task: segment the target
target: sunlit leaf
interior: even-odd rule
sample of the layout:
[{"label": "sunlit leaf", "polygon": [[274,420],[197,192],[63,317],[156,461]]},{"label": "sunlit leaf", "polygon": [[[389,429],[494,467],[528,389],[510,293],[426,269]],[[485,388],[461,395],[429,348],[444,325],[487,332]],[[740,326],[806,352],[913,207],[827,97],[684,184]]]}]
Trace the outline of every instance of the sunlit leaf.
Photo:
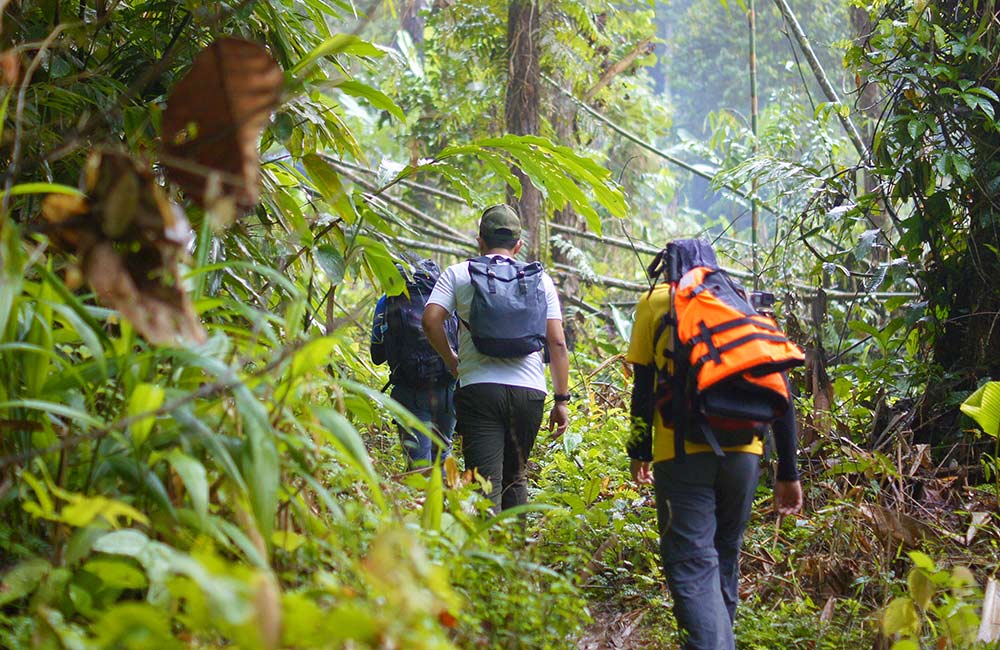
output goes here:
[{"label": "sunlit leaf", "polygon": [[929,578],[923,569],[915,568],[909,572],[907,579],[908,589],[910,596],[917,607],[921,609],[926,609],[930,603],[936,589],[934,582]]},{"label": "sunlit leaf", "polygon": [[963,402],[960,407],[961,411],[977,422],[984,432],[993,437],[1000,435],[1000,382],[986,382]]},{"label": "sunlit leaf", "polygon": [[364,98],[374,107],[381,110],[385,110],[401,121],[405,121],[405,115],[398,105],[394,102],[386,95],[379,90],[367,84],[352,80],[339,82],[336,87],[346,93],[353,96]]},{"label": "sunlit leaf", "polygon": [[55,183],[36,182],[19,184],[12,186],[9,192],[12,196],[26,195],[31,194],[60,194],[81,197],[85,195],[78,189],[73,187]]},{"label": "sunlit leaf", "polygon": [[429,470],[425,499],[423,507],[423,529],[437,531],[441,529],[443,506],[443,493],[444,489],[441,468],[436,462]]},{"label": "sunlit leaf", "polygon": [[149,584],[143,573],[127,561],[116,559],[95,558],[88,561],[84,564],[83,569],[99,578],[107,586],[116,589],[143,589]]},{"label": "sunlit leaf", "polygon": [[133,390],[128,402],[127,414],[134,418],[141,416],[130,424],[130,429],[134,444],[141,447],[148,437],[155,422],[155,416],[145,414],[157,411],[163,404],[165,397],[165,392],[161,386],[145,383],[139,383]]},{"label": "sunlit leaf", "polygon": [[882,618],[882,630],[887,637],[903,632],[917,632],[920,620],[912,600],[907,597],[898,597],[891,602],[884,612]]},{"label": "sunlit leaf", "polygon": [[341,53],[353,54],[357,56],[380,57],[384,56],[386,52],[353,34],[335,34],[316,47],[291,68],[291,74],[297,75],[319,58]]}]

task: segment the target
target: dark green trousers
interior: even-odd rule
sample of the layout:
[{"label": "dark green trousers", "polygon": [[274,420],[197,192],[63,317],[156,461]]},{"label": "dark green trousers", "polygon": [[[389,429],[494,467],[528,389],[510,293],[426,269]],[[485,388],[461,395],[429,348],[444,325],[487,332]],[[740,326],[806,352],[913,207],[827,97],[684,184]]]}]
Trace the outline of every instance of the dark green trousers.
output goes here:
[{"label": "dark green trousers", "polygon": [[461,436],[466,470],[475,469],[493,485],[488,496],[496,508],[506,509],[527,502],[527,462],[541,424],[545,393],[537,390],[498,384],[481,383],[461,387],[456,391],[454,399],[457,422],[456,431]]}]

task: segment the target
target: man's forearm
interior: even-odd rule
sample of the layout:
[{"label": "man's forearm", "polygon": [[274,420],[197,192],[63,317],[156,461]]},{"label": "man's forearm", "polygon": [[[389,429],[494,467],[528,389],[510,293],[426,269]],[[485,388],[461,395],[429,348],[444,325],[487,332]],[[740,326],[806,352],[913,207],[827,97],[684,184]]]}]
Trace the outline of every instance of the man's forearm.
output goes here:
[{"label": "man's forearm", "polygon": [[654,405],[655,365],[633,364],[633,387],[630,408],[630,414],[632,418],[632,431],[626,446],[628,456],[634,460],[645,461],[651,461],[653,457],[652,452],[652,424],[654,416]]},{"label": "man's forearm", "polygon": [[550,370],[554,394],[567,394],[569,389],[568,383],[569,365],[569,358],[562,321],[558,319],[548,319],[546,325],[546,344],[548,349]]},{"label": "man's forearm", "polygon": [[444,322],[448,315],[444,308],[433,304],[426,307],[422,321],[422,325],[425,335],[432,347],[446,363],[450,369],[456,358],[456,351],[452,349],[444,326]]},{"label": "man's forearm", "polygon": [[569,390],[568,382],[569,366],[569,359],[567,347],[563,341],[563,343],[550,346],[549,350],[550,360],[550,369],[553,386],[553,390],[555,394],[567,394]]}]

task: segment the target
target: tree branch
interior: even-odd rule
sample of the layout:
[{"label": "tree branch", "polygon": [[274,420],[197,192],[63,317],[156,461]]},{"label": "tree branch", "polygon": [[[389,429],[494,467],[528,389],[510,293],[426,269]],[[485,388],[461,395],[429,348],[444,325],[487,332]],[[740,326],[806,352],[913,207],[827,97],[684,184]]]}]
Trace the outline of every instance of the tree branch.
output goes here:
[{"label": "tree branch", "polygon": [[[780,12],[793,33],[823,92],[831,103],[841,105],[841,102],[835,90],[831,84],[808,39],[786,0],[774,0]],[[863,161],[867,162],[869,158],[869,151],[849,115],[844,115],[838,109],[837,114],[846,132]]]},{"label": "tree branch", "polygon": [[649,50],[648,48],[652,41],[652,37],[647,37],[641,41],[629,52],[620,60],[607,68],[592,88],[591,88],[584,94],[583,101],[588,103],[618,75],[630,66],[638,58],[647,54]]}]

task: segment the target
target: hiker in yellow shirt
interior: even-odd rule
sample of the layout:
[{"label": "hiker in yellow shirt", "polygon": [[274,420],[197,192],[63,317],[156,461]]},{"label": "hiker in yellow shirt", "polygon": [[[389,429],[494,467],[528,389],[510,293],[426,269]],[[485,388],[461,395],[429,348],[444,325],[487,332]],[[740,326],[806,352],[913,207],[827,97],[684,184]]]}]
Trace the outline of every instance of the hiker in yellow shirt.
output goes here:
[{"label": "hiker in yellow shirt", "polygon": [[[674,611],[686,650],[734,650],[733,624],[738,597],[739,552],[757,484],[763,444],[758,436],[745,445],[721,447],[724,455],[718,456],[708,444],[684,441],[682,458],[677,458],[673,422],[691,422],[670,412],[676,402],[664,396],[662,377],[671,377],[673,336],[662,336],[666,321],[663,316],[671,311],[672,285],[665,282],[644,293],[637,306],[627,360],[634,365],[634,381],[631,407],[633,434],[627,448],[634,480],[640,484],[653,484],[655,488],[661,559],[674,604]],[[800,511],[802,496],[796,465],[796,430],[794,410],[789,407],[782,417],[771,424],[779,457],[774,507],[783,516]],[[714,253],[706,242],[684,240],[692,243],[681,246],[678,278],[693,266],[716,266]],[[658,368],[662,371],[658,391]]]}]

